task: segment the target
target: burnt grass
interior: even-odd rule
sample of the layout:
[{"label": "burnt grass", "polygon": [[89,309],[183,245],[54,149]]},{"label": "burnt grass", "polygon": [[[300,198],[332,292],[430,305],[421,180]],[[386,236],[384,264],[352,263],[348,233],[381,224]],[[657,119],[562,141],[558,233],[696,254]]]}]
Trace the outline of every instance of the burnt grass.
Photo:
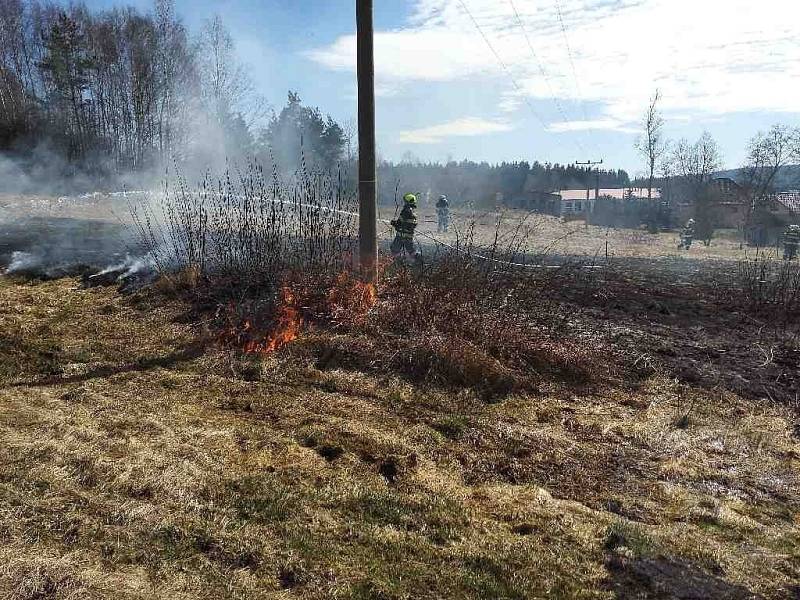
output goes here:
[{"label": "burnt grass", "polygon": [[685,384],[712,390],[727,390],[749,399],[766,401],[800,409],[800,313],[791,307],[753,302],[752,294],[738,274],[736,262],[671,259],[619,259],[594,267],[566,260],[560,268],[529,273],[499,273],[451,256],[421,272],[407,269],[388,273],[379,289],[378,304],[366,314],[345,304],[336,308],[337,318],[321,317],[330,307],[307,314],[307,321],[334,335],[312,336],[297,354],[311,349],[318,368],[397,373],[417,384],[479,390],[486,401],[498,401],[512,393],[536,393],[555,381],[576,393],[614,386],[633,388],[655,374],[670,376]]},{"label": "burnt grass", "polygon": [[727,261],[653,260],[624,259],[599,272],[592,284],[592,294],[567,292],[565,300],[576,308],[585,327],[598,333],[626,357],[626,362],[637,371],[662,371],[674,376],[683,382],[701,387],[726,389],[747,398],[775,402],[799,409],[798,392],[800,388],[800,313],[780,305],[754,306],[748,290],[738,281],[735,264]]}]

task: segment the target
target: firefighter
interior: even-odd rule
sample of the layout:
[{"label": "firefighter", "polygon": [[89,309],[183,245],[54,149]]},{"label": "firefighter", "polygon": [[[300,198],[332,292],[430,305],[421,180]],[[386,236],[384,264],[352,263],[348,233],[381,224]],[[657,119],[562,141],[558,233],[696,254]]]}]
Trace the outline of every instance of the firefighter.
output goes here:
[{"label": "firefighter", "polygon": [[798,247],[800,244],[800,225],[793,224],[788,226],[784,233],[783,240],[784,249],[783,258],[785,260],[792,260],[797,254]]},{"label": "firefighter", "polygon": [[449,204],[446,195],[441,195],[435,205],[438,219],[438,226],[437,231],[440,233],[448,231],[449,225]]},{"label": "firefighter", "polygon": [[417,198],[413,193],[408,193],[403,196],[404,205],[397,219],[391,221],[391,225],[394,227],[396,234],[391,246],[391,251],[396,258],[405,253],[419,262],[421,258],[420,254],[415,250],[414,243],[414,233],[417,226],[417,217],[415,211],[417,207]]},{"label": "firefighter", "polygon": [[684,249],[689,250],[693,241],[695,234],[695,220],[691,217],[683,229],[681,233],[681,240],[678,249]]}]

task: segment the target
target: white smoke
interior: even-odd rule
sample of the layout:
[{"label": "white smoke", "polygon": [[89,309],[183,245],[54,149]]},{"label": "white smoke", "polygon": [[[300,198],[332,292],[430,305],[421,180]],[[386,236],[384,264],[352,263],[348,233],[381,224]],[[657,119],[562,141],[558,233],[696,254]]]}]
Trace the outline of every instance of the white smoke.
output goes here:
[{"label": "white smoke", "polygon": [[0,274],[52,278],[86,274],[118,266],[122,273],[129,271],[133,274],[147,268],[151,261],[140,257],[144,252],[138,250],[135,233],[124,219],[128,204],[115,197],[98,197],[92,196],[77,197],[41,198],[18,195],[5,202],[9,213],[0,217]]},{"label": "white smoke", "polygon": [[138,257],[127,255],[123,261],[110,265],[89,278],[99,278],[111,274],[117,274],[117,280],[121,281],[138,274],[145,273],[150,273],[156,270],[156,266],[155,262],[151,256]]},{"label": "white smoke", "polygon": [[5,272],[8,275],[36,270],[41,266],[42,262],[41,257],[34,254],[22,251],[14,251],[11,256],[11,260]]}]

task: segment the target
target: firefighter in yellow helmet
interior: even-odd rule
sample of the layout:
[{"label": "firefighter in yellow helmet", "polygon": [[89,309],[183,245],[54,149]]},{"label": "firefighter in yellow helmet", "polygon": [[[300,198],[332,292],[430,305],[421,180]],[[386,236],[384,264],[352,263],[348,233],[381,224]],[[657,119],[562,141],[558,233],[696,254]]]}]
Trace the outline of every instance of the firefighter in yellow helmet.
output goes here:
[{"label": "firefighter in yellow helmet", "polygon": [[413,257],[418,261],[421,258],[414,245],[414,233],[418,222],[415,210],[417,207],[417,198],[413,193],[408,193],[403,196],[404,205],[397,219],[390,221],[395,230],[395,237],[391,245],[391,251],[396,257],[401,255],[405,252],[408,256]]}]

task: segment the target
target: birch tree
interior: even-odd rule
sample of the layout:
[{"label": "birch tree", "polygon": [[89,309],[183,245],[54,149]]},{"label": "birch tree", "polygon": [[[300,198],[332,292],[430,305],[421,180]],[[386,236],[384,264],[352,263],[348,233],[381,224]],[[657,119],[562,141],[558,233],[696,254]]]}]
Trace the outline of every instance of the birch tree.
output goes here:
[{"label": "birch tree", "polygon": [[651,100],[643,120],[643,132],[636,144],[636,148],[646,160],[648,171],[648,199],[652,199],[652,190],[656,169],[668,150],[668,145],[663,135],[664,120],[658,109],[658,103],[660,99],[660,93],[657,89]]}]

